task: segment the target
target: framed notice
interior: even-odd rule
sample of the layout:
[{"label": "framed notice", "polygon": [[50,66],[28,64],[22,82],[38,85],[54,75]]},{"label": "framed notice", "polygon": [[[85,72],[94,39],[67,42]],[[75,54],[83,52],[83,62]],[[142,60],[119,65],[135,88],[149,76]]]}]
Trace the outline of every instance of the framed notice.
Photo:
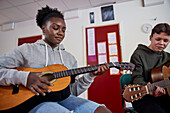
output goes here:
[{"label": "framed notice", "polygon": [[102,21],[105,21],[114,20],[114,14],[113,5],[108,6],[102,7],[101,6],[102,19]]}]

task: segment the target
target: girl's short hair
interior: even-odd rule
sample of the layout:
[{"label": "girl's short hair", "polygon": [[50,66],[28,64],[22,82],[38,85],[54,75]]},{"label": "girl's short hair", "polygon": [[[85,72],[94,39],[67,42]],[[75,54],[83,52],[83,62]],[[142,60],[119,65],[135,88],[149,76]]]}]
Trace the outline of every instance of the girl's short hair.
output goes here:
[{"label": "girl's short hair", "polygon": [[56,8],[52,9],[53,8],[50,8],[47,4],[46,7],[42,7],[42,9],[39,9],[37,14],[36,17],[36,22],[39,27],[42,28],[43,24],[44,26],[45,24],[49,19],[53,17],[57,17],[63,19],[64,21],[64,17],[62,13]]}]

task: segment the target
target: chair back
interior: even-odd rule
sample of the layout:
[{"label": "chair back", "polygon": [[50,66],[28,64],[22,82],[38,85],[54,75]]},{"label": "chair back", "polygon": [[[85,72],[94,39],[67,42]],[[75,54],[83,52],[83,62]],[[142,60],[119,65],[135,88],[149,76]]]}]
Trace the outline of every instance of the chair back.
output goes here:
[{"label": "chair back", "polygon": [[129,74],[125,74],[120,77],[120,82],[121,92],[123,90],[124,86],[124,85],[128,85],[130,83],[131,79],[131,75]]},{"label": "chair back", "polygon": [[[131,80],[131,75],[129,74],[125,74],[120,77],[120,81],[121,93],[123,91],[124,87],[124,85],[129,85],[129,84]],[[122,106],[124,110],[125,108],[125,113],[129,113],[134,112],[132,113],[137,113],[139,112],[135,111],[133,107],[125,107],[124,104],[124,100],[122,97]]]}]

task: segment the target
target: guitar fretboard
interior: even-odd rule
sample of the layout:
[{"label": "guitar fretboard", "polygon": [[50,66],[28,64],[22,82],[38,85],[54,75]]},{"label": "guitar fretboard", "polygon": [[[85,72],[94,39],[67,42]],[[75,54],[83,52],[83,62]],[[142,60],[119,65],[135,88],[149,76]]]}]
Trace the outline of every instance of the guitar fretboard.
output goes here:
[{"label": "guitar fretboard", "polygon": [[[53,73],[55,77],[56,78],[60,78],[68,76],[72,76],[75,75],[76,76],[77,75],[86,73],[96,71],[97,70],[99,66],[103,65],[105,64],[100,64],[98,65],[90,66],[79,68],[67,70]],[[114,64],[112,63],[108,63],[109,67],[109,68],[114,67]]]},{"label": "guitar fretboard", "polygon": [[[95,71],[97,70],[99,66],[104,65],[106,64],[100,64],[98,65],[84,67],[73,69],[62,71],[58,72],[54,72],[53,74],[55,79],[64,77],[68,76],[72,76],[75,75],[75,76],[77,75],[86,73]],[[135,66],[133,65],[135,64],[124,62],[113,62],[115,63],[109,62],[111,63],[107,63],[109,66],[109,68],[114,67],[120,69],[122,69],[133,70]]]},{"label": "guitar fretboard", "polygon": [[150,84],[152,85],[147,85],[149,92],[153,92],[155,90],[155,86],[160,86],[158,87],[166,88],[170,87],[170,76],[168,79],[162,80],[158,82],[154,83]]}]

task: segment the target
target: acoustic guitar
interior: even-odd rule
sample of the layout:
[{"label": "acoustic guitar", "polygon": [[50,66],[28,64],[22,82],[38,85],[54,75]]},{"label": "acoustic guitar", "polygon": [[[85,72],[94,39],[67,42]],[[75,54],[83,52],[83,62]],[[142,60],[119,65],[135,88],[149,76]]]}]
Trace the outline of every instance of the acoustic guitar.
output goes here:
[{"label": "acoustic guitar", "polygon": [[[161,66],[161,70],[162,74],[156,74],[157,75],[161,75],[159,76],[154,77],[154,75],[152,75],[152,79],[155,79],[152,81],[158,81],[151,84],[145,86],[139,85],[131,85],[125,86],[124,90],[122,94],[123,97],[126,101],[131,102],[135,101],[136,100],[140,99],[145,96],[145,95],[150,94],[150,93],[155,91],[155,86],[158,86],[163,88],[167,88],[168,95],[170,96],[170,67],[168,67],[164,65],[165,66]],[[152,71],[152,73],[154,73],[155,75],[155,67]],[[158,69],[157,67],[156,69]]]},{"label": "acoustic guitar", "polygon": [[[10,86],[0,86],[0,111],[4,110],[8,110],[15,111],[15,109],[24,109],[24,111],[31,109],[37,105],[42,102],[49,101],[58,101],[62,100],[66,98],[70,95],[69,85],[71,81],[71,77],[69,76],[74,76],[85,73],[92,72],[97,70],[99,66],[104,65],[106,64],[102,64],[91,66],[90,66],[79,68],[67,70],[68,69],[64,66],[59,64],[55,64],[42,68],[37,68],[21,67],[17,67],[17,70],[20,71],[40,72],[45,72],[44,74],[39,77],[46,79],[52,83],[53,83],[53,86],[46,86],[53,92],[47,93],[46,91],[46,96],[42,96],[42,95],[37,96],[32,92],[25,87],[21,85],[22,86],[17,87],[18,85],[14,86],[16,87]],[[125,62],[113,62],[115,63],[110,62],[109,64],[108,62],[109,68],[114,67],[121,70],[133,70],[135,66],[134,64]]]}]

